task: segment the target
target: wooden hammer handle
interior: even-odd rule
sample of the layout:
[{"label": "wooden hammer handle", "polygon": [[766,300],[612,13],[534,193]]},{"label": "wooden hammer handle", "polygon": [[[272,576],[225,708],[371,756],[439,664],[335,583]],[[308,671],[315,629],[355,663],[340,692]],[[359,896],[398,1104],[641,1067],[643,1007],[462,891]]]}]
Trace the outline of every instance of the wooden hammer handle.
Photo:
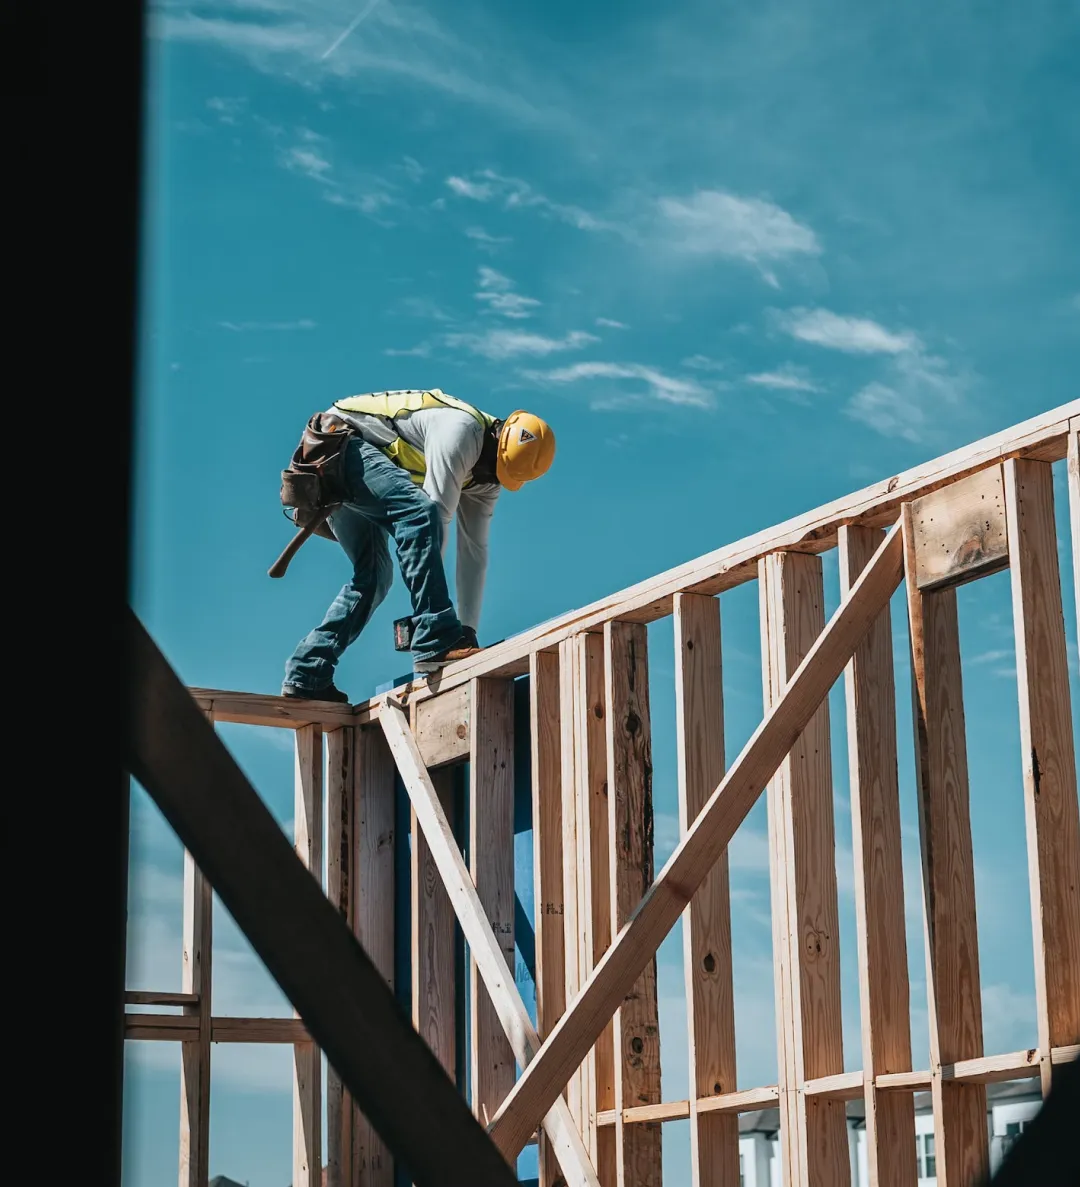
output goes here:
[{"label": "wooden hammer handle", "polygon": [[333,508],[324,508],[317,513],[305,526],[297,531],[286,547],[268,571],[268,575],[272,578],[280,578],[284,576],[292,559],[300,548],[318,527],[326,520]]}]

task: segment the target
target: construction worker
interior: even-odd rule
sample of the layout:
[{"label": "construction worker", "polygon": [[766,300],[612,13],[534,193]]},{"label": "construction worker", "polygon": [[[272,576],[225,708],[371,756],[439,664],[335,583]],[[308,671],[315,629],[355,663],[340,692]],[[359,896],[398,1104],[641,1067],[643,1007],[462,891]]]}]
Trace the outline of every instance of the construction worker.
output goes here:
[{"label": "construction worker", "polygon": [[[353,396],[335,402],[323,417],[352,429],[341,459],[341,483],[345,497],[326,522],[353,564],[353,576],[342,588],[319,625],[301,641],[286,664],[283,696],[348,703],[349,697],[334,686],[334,669],[346,649],[355,641],[390,588],[394,571],[387,544],[392,536],[401,572],[412,602],[412,650],[414,671],[429,672],[479,651],[477,635],[487,567],[490,520],[501,489],[514,491],[547,472],[554,458],[555,440],[551,428],[534,414],[519,410],[501,420],[437,389],[390,391]],[[456,611],[450,599],[443,563],[449,525],[457,515]]]}]

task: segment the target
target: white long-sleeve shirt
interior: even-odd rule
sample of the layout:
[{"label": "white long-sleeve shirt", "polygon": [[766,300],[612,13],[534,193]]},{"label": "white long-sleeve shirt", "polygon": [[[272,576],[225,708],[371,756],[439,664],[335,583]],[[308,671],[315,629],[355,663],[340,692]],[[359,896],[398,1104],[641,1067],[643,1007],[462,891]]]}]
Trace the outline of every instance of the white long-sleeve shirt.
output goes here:
[{"label": "white long-sleeve shirt", "polygon": [[[495,484],[464,485],[481,454],[485,432],[473,416],[456,408],[423,408],[394,422],[398,435],[425,455],[426,475],[422,490],[438,506],[442,520],[444,560],[446,555],[449,528],[456,515],[457,528],[456,587],[458,616],[463,625],[478,630],[488,561],[488,544],[491,520],[501,487]],[[327,411],[350,422],[372,445],[389,445],[395,433],[378,417],[346,412],[333,406]]]}]

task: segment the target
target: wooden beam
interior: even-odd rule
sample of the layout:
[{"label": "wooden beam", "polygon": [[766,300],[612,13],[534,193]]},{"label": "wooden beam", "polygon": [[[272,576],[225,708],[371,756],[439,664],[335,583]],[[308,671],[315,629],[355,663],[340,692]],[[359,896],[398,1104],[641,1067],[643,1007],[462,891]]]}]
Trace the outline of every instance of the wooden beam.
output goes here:
[{"label": "wooden beam", "polygon": [[[609,817],[609,779],[607,739],[604,636],[583,634],[572,640],[576,652],[574,710],[577,761],[576,772],[578,808],[579,964],[582,979],[586,979],[610,944],[612,932]],[[583,1064],[584,1123],[582,1130],[602,1183],[617,1181],[616,1135],[598,1132],[596,1113],[616,1106],[614,1026],[606,1026]]]},{"label": "wooden beam", "polygon": [[902,538],[895,527],[793,676],[779,702],[759,726],[657,878],[633,916],[618,936],[499,1110],[489,1130],[499,1148],[514,1157],[532,1133],[537,1117],[550,1107],[571,1074],[675,923],[788,751],[845,666],[855,648],[896,587],[902,575]]},{"label": "wooden beam", "polygon": [[958,1187],[981,1180],[989,1171],[985,1089],[982,1085],[943,1080],[940,1065],[983,1056],[982,1016],[962,680],[955,589],[922,592],[915,585],[911,509],[905,506],[903,518],[913,681],[913,713],[916,737],[916,776],[923,864],[931,1070],[939,1187]]},{"label": "wooden beam", "polygon": [[[688,1025],[690,1090],[691,1182],[694,1187],[739,1187],[738,1124],[735,1116],[698,1110],[697,1100],[734,1091],[736,1084],[736,1061],[728,858],[724,851],[683,914],[683,943]],[[725,774],[720,609],[717,598],[679,593],[674,599],[676,729],[680,832],[684,836]]]},{"label": "wooden beam", "polygon": [[[537,1029],[540,1036],[545,1036],[565,1009],[565,959],[561,776],[561,739],[559,673],[559,657],[551,653],[534,653],[530,662],[530,707],[534,873],[534,923],[536,942],[536,975]],[[560,1187],[560,1167],[545,1133],[540,1132],[539,1187]]]},{"label": "wooden beam", "polygon": [[311,1036],[302,1020],[295,1018],[251,1018],[217,1017],[212,1020],[212,1042],[217,1043],[230,1042],[250,1044],[311,1044]]},{"label": "wooden beam", "polygon": [[165,1041],[178,1040],[183,1042],[186,1050],[191,1047],[197,1047],[199,1042],[200,1020],[197,1015],[129,1013],[125,1015],[125,1039],[132,1040]]},{"label": "wooden beam", "polygon": [[[875,1086],[876,1075],[911,1069],[910,1014],[898,780],[895,690],[891,614],[887,605],[857,648],[845,672],[855,903],[864,1080],[859,1078],[864,1099],[869,1187],[905,1187],[917,1178],[916,1154],[910,1137],[914,1129],[914,1097],[881,1093]],[[845,598],[880,544],[881,530],[846,526],[839,533],[840,595]]]},{"label": "wooden beam", "polygon": [[[376,727],[356,728],[353,799],[355,805],[353,848],[356,866],[352,907],[355,933],[388,990],[394,989],[395,765],[381,730]],[[352,1122],[353,1149],[352,1153],[353,1187],[393,1187],[395,1161],[376,1127],[354,1103]]]},{"label": "wooden beam", "polygon": [[323,1049],[353,1095],[399,1158],[417,1187],[454,1187],[464,1181],[513,1187],[515,1176],[401,1011],[386,983],[296,854],[277,823],[134,614],[129,609],[125,639],[132,685],[125,743],[125,766],[155,801],[269,971],[304,1019],[313,1041]]},{"label": "wooden beam", "polygon": [[197,993],[156,992],[150,991],[137,991],[127,990],[125,994],[125,1003],[132,1005],[188,1006],[198,1005],[199,997]]},{"label": "wooden beam", "polygon": [[330,729],[356,724],[356,715],[352,706],[316,701],[305,701],[280,696],[192,687],[188,690],[198,706],[213,716],[213,721],[293,729],[312,724],[318,724]]},{"label": "wooden beam", "polygon": [[420,752],[429,770],[469,757],[470,735],[470,692],[468,684],[425,701],[418,702],[414,707],[413,727]]},{"label": "wooden beam", "polygon": [[[211,1057],[213,895],[211,885],[197,866],[190,852],[184,851],[182,971],[182,993],[196,999],[183,1004],[183,1014],[197,1022],[197,1039],[184,1045],[181,1052],[179,1187],[209,1187],[209,1124]],[[211,710],[202,710],[212,730],[214,721]]]},{"label": "wooden beam", "polygon": [[1076,616],[1077,636],[1080,640],[1080,431],[1075,420],[1070,426],[1068,437],[1068,451],[1067,476],[1069,496],[1071,540],[1072,546],[1074,592],[1076,603]]},{"label": "wooden beam", "polygon": [[1024,789],[1035,966],[1035,981],[1039,1047],[1045,1054],[1040,1072],[1044,1097],[1049,1093],[1052,1080],[1051,1048],[1080,1041],[1080,827],[1074,735],[1054,507],[1053,472],[1050,463],[1023,461],[1005,463],[1005,490],[1008,513]]},{"label": "wooden beam", "polygon": [[[403,712],[394,701],[386,701],[380,715],[380,722],[437,868],[500,1023],[520,1066],[525,1066],[541,1043],[517,990],[501,939],[497,938],[477,888],[466,867]],[[569,1184],[599,1186],[575,1123],[565,1102],[558,1098],[542,1123]]]},{"label": "wooden beam", "polygon": [[[321,1145],[322,1095],[321,1054],[315,1044],[309,1040],[295,1044],[294,1050],[293,1101],[293,1187],[322,1187],[322,1152]],[[299,726],[295,734],[295,844],[297,856],[318,883],[322,886],[323,774],[323,742],[321,724]]]},{"label": "wooden beam", "polygon": [[1006,568],[1010,560],[1006,528],[1005,503],[1001,467],[993,466],[911,502],[916,587],[924,591],[962,583]]},{"label": "wooden beam", "polygon": [[[883,527],[897,520],[901,505],[1014,456],[1028,456],[1051,462],[1064,457],[1070,418],[1080,413],[1080,400],[1074,400],[1015,426],[841,498],[805,514],[725,546],[575,611],[568,612],[446,668],[427,680],[411,682],[394,691],[398,699],[422,699],[446,691],[479,676],[514,676],[526,673],[531,652],[553,648],[573,634],[601,630],[605,622],[617,620],[648,622],[670,614],[673,596],[680,592],[715,594],[756,577],[758,560],[776,551],[824,552],[834,546],[839,527],[845,524]],[[362,711],[377,711],[377,697]]]},{"label": "wooden beam", "polygon": [[[579,649],[575,640],[570,638],[559,644],[561,748],[561,800],[564,906],[564,1001],[569,1004],[576,998],[583,980],[581,964],[582,944],[581,937],[584,926],[582,872],[580,863],[578,769],[582,760],[579,754],[578,707],[578,677]],[[570,1072],[564,1087],[570,1113],[582,1134],[587,1132],[583,1086],[585,1069],[580,1062]]]},{"label": "wooden beam", "polygon": [[[513,687],[510,681],[480,680],[471,683],[470,837],[469,852],[472,877],[487,918],[503,952],[507,968],[514,968]],[[473,959],[470,970],[472,1100],[474,1111],[486,1124],[514,1083],[514,1052],[500,1024],[498,1013],[483,987],[483,981]]]},{"label": "wooden beam", "polygon": [[[349,928],[355,929],[354,892],[355,740],[356,727],[346,726],[327,733],[327,896]],[[327,1123],[327,1146],[326,1153],[327,1187],[353,1187],[353,1104],[335,1068],[328,1064],[326,1109]]]},{"label": "wooden beam", "polygon": [[[772,865],[776,982],[779,988],[777,1019],[779,1046],[785,1057],[780,1069],[782,1154],[787,1182],[838,1187],[851,1181],[845,1110],[842,1102],[805,1093],[806,1081],[843,1073],[838,914],[828,702],[823,700],[781,765],[769,789],[770,838],[774,856]],[[764,687],[768,706],[776,705],[796,668],[825,627],[822,566],[819,558],[790,552],[766,557],[761,567]]]},{"label": "wooden beam", "polygon": [[[778,1089],[776,1085],[699,1098],[695,1101],[664,1102],[659,1105],[625,1109],[622,1113],[622,1122],[627,1125],[644,1121],[652,1122],[689,1118],[694,1108],[701,1114],[735,1116],[740,1113],[755,1111],[775,1106],[778,1100]],[[612,1128],[616,1123],[617,1115],[613,1109],[598,1114],[599,1126]]]},{"label": "wooden beam", "polygon": [[[617,933],[630,919],[654,881],[651,729],[646,626],[637,623],[607,623],[604,635],[609,808],[609,838],[612,930]],[[659,1121],[622,1130],[621,1111],[627,1108],[661,1103],[659,1027],[655,952],[617,1009],[614,1032],[616,1135],[619,1182],[642,1187],[660,1187],[662,1180],[662,1131]]]},{"label": "wooden beam", "polygon": [[[457,1067],[456,1032],[455,929],[453,910],[414,810],[411,814],[411,958],[413,1024],[429,1044],[450,1078],[456,1081]],[[432,773],[432,783],[448,821],[453,819],[455,776],[451,769],[443,768]]]},{"label": "wooden beam", "polygon": [[802,1090],[807,1097],[844,1102],[857,1099],[864,1096],[864,1073],[860,1071],[834,1073],[826,1076],[809,1079],[804,1082]]}]

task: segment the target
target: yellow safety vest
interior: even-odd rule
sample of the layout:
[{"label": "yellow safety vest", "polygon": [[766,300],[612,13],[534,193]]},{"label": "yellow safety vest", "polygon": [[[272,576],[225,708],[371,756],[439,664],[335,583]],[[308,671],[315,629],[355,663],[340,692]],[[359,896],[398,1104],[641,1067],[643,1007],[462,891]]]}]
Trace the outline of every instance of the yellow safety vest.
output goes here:
[{"label": "yellow safety vest", "polygon": [[[342,412],[374,416],[385,422],[392,431],[397,432],[394,422],[419,410],[440,407],[454,408],[470,414],[485,431],[497,419],[467,403],[437,389],[389,391],[352,396],[335,402],[334,407]],[[421,451],[398,435],[390,444],[376,446],[389,458],[408,473],[415,484],[422,485],[426,476],[426,461]],[[468,486],[473,482],[471,476],[463,485]]]}]

